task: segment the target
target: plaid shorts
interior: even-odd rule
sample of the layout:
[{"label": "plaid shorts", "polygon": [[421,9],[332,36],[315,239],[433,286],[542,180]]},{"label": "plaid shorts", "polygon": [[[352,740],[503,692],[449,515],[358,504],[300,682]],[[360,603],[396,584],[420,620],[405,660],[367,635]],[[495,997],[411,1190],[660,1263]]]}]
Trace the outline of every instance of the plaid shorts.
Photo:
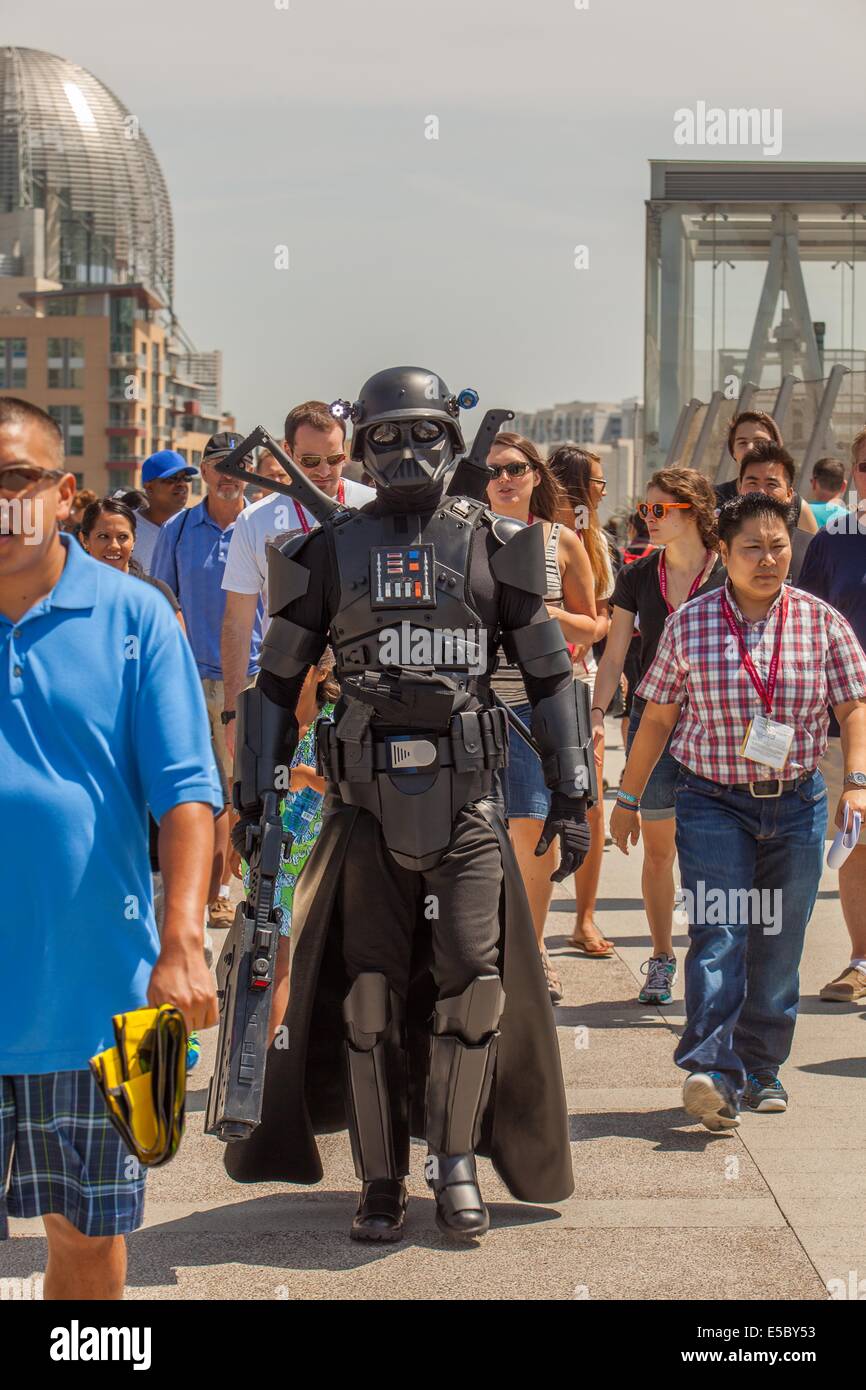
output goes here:
[{"label": "plaid shorts", "polygon": [[111,1123],[104,1102],[88,1069],[33,1075],[0,1075],[0,1239],[8,1237],[8,1216],[27,1218],[59,1213],[86,1236],[114,1236],[135,1230],[143,1220],[145,1171],[127,1149]]}]

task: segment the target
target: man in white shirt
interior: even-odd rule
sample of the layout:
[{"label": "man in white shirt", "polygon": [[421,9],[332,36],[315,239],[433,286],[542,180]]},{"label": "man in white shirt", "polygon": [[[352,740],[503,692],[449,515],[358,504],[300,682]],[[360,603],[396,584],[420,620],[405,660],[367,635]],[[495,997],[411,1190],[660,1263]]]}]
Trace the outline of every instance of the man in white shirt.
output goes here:
[{"label": "man in white shirt", "polygon": [[[238,517],[229,548],[222,585],[228,593],[222,630],[221,656],[224,685],[227,747],[234,750],[234,713],[237,696],[246,685],[251,641],[258,599],[262,596],[267,613],[267,544],[281,543],[292,535],[316,526],[315,518],[302,506],[283,494],[273,493],[250,507]],[[333,419],[325,402],[309,401],[292,409],[285,419],[283,448],[324,493],[357,508],[374,499],[375,490],[341,476],[347,459],[345,444],[346,422]]]},{"label": "man in white shirt", "polygon": [[160,450],[145,460],[142,466],[142,484],[148,500],[147,512],[136,513],[136,536],[133,554],[135,560],[149,573],[154,550],[163,524],[187,506],[190,490],[190,480],[198,475],[199,470],[188,463],[178,452],[171,450]]}]

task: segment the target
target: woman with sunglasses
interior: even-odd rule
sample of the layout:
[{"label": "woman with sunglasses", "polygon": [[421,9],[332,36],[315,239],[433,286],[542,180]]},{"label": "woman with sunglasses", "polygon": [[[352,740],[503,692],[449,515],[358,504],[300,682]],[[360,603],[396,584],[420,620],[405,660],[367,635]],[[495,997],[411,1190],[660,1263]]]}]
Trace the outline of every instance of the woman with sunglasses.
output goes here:
[{"label": "woman with sunglasses", "polygon": [[[531,442],[512,432],[499,433],[486,460],[493,475],[488,486],[489,505],[495,513],[544,527],[548,591],[546,597],[549,613],[558,619],[568,642],[582,647],[593,640],[597,627],[590,562],[575,534],[555,521],[559,502],[558,488],[549,468]],[[557,852],[555,844],[538,856],[539,828],[548,814],[550,799],[539,758],[520,736],[511,731],[508,766],[503,777],[510,833],[529,902],[553,1004],[561,1002],[563,989],[544,948],[544,928],[552,894],[551,875],[557,867]],[[491,687],[527,726],[531,721],[531,710],[519,668],[500,662]]]},{"label": "woman with sunglasses", "polygon": [[[604,742],[604,712],[619,682],[636,624],[641,634],[640,663],[634,689],[651,666],[667,617],[695,595],[722,586],[726,575],[716,552],[714,491],[710,483],[694,469],[670,468],[654,473],[637,513],[646,523],[650,543],[660,548],[628,566],[619,574],[612,599],[613,614],[605,650],[596,679],[592,716],[595,739]],[[642,892],[652,940],[652,953],[643,970],[647,977],[638,999],[645,1004],[670,1004],[677,970],[672,941],[674,898],[675,826],[673,792],[680,766],[666,747],[648,782],[642,802],[644,841]],[[625,752],[631,749],[646,702],[634,695]]]},{"label": "woman with sunglasses", "polygon": [[[600,456],[574,445],[565,444],[556,449],[549,459],[549,466],[561,489],[561,502],[557,517],[569,531],[575,532],[589,560],[592,576],[597,617],[596,628],[591,642],[574,651],[574,676],[589,687],[592,700],[598,665],[592,646],[605,640],[608,632],[610,601],[614,586],[613,555],[616,549],[599,522],[598,509],[607,489]],[[576,917],[570,944],[582,954],[595,958],[610,958],[613,954],[613,943],[604,938],[594,919],[605,841],[604,808],[602,797],[587,815],[592,837],[590,852],[574,877]],[[599,790],[603,784],[604,738],[595,741],[595,758]]]}]

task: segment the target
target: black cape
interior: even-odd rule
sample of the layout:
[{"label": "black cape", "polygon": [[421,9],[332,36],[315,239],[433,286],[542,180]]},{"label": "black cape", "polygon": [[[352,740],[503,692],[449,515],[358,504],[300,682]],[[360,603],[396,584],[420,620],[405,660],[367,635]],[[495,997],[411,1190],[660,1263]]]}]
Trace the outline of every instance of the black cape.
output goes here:
[{"label": "black cape", "polygon": [[[341,926],[335,892],[359,809],[342,805],[324,817],[320,835],[299,879],[294,901],[293,942],[287,1047],[273,1047],[268,1056],[261,1123],[249,1139],[226,1146],[225,1167],[237,1182],[318,1183],[324,1174],[314,1134],[345,1129],[342,1002],[350,986],[343,967]],[[500,906],[500,970],[507,1000],[501,1022],[494,1081],[477,1152],[489,1157],[512,1195],[521,1201],[547,1203],[564,1200],[574,1189],[566,1106],[554,1017],[518,865],[504,824],[494,803],[475,803],[495,829],[500,842],[504,870]],[[430,969],[430,924],[421,922],[415,935],[407,1013],[407,1043],[410,1059],[411,1134],[423,1138],[423,1109],[431,1020],[436,993]]]}]

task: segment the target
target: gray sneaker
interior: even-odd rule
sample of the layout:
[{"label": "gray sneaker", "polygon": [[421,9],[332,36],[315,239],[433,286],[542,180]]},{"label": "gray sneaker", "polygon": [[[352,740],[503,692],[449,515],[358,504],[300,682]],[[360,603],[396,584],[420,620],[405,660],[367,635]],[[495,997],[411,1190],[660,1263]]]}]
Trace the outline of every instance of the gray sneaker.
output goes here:
[{"label": "gray sneaker", "polygon": [[756,1073],[748,1072],[745,1092],[743,1097],[744,1103],[749,1109],[759,1113],[782,1113],[787,1109],[788,1095],[775,1073],[769,1070],[764,1070]]},{"label": "gray sneaker", "polygon": [[639,994],[638,999],[642,1004],[665,1005],[672,1002],[672,990],[677,978],[677,968],[675,956],[660,955],[652,957],[641,967],[641,973],[646,974],[646,982]]}]

